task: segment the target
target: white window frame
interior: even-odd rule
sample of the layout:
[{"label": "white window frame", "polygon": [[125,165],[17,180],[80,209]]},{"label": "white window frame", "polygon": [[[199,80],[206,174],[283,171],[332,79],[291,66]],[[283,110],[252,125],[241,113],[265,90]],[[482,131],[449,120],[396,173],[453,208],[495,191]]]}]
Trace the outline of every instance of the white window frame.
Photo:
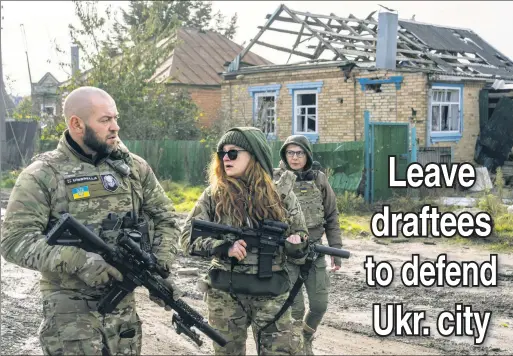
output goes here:
[{"label": "white window frame", "polygon": [[274,106],[273,108],[274,116],[272,119],[272,123],[274,128],[273,132],[267,132],[264,130],[262,130],[266,136],[276,136],[277,128],[277,96],[275,92],[257,92],[254,94],[253,103],[254,107],[253,114],[253,124],[255,125],[258,121],[258,102],[259,98],[266,97],[273,97],[274,99]]},{"label": "white window frame", "polygon": [[[294,134],[319,134],[319,121],[318,98],[318,90],[313,89],[311,90],[295,90],[294,93]],[[302,108],[306,108],[308,112],[308,107],[309,108],[315,108],[315,131],[312,132],[308,131],[299,131],[298,118],[299,110]],[[315,105],[298,105],[298,96],[306,94],[315,94]],[[308,118],[306,119],[306,123],[308,123]],[[305,125],[306,129],[309,125]],[[308,117],[308,113],[306,115]]]},{"label": "white window frame", "polygon": [[[432,134],[445,135],[460,134],[462,131],[462,108],[461,89],[460,87],[444,86],[432,86],[430,95],[429,112],[429,121]],[[449,105],[449,106],[458,104],[458,119],[457,117],[458,126],[457,130],[434,130],[433,125],[433,107],[437,105],[440,109],[439,126],[441,129],[441,120],[442,106]],[[445,101],[435,101],[435,94],[442,91],[446,96],[447,91],[453,91],[457,92],[457,103],[454,101],[449,102]]]}]

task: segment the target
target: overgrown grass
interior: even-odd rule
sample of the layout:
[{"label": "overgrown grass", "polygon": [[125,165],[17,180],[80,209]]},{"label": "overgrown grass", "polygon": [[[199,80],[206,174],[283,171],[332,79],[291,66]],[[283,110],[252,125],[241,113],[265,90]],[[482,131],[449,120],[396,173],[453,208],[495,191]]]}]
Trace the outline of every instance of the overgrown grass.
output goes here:
[{"label": "overgrown grass", "polygon": [[16,170],[8,172],[3,172],[1,176],[0,177],[0,188],[10,188],[14,187],[16,180],[20,173],[20,171],[19,170]]},{"label": "overgrown grass", "polygon": [[368,236],[370,233],[370,225],[371,211],[369,206],[365,202],[363,197],[351,192],[345,192],[342,194],[337,196],[337,206],[339,213],[339,223],[342,234],[347,237],[356,236]]},{"label": "overgrown grass", "polygon": [[351,192],[345,191],[343,195],[338,195],[336,199],[337,201],[337,207],[340,214],[350,214],[365,213],[369,213],[370,210],[363,197]]},{"label": "overgrown grass", "polygon": [[501,199],[497,196],[489,192],[485,192],[484,194],[478,201],[477,207],[480,209],[489,213],[494,220],[505,214],[507,214],[507,210]]},{"label": "overgrown grass", "polygon": [[178,182],[173,182],[169,180],[165,180],[161,182],[161,184],[165,191],[167,196],[171,199],[177,212],[184,212],[188,213],[192,210],[196,202],[202,193],[205,187],[197,186],[191,186],[186,183]]},{"label": "overgrown grass", "polygon": [[344,236],[351,237],[356,237],[367,236],[371,235],[370,226],[371,214],[369,213],[365,215],[355,215],[339,214],[339,223],[341,231]]},{"label": "overgrown grass", "polygon": [[[442,206],[438,200],[442,194],[435,194],[421,198],[408,194],[401,196],[397,195],[387,201],[379,202],[372,204],[366,204],[363,198],[353,193],[346,193],[337,197],[337,205],[339,212],[339,223],[343,234],[347,237],[359,237],[372,235],[370,229],[370,225],[372,214],[383,210],[383,204],[389,205],[391,211],[412,212],[420,212],[423,206],[428,205],[437,206],[440,213],[451,211],[462,211],[462,208],[457,206]],[[463,244],[486,247],[490,251],[513,251],[513,214],[507,212],[506,206],[502,202],[498,195],[487,191],[477,197],[477,208],[490,214],[494,222],[493,227],[493,235],[487,238],[477,238],[456,236],[452,238],[442,240],[450,244]]]},{"label": "overgrown grass", "polygon": [[[513,214],[509,213],[501,198],[503,192],[499,190],[498,196],[486,191],[480,199],[479,198],[478,205],[479,209],[488,212],[492,218],[493,222],[493,234],[490,239],[493,241],[492,249],[500,251],[506,251],[513,250]],[[499,180],[499,188],[501,184],[500,180],[502,177],[498,174],[495,181]]]}]

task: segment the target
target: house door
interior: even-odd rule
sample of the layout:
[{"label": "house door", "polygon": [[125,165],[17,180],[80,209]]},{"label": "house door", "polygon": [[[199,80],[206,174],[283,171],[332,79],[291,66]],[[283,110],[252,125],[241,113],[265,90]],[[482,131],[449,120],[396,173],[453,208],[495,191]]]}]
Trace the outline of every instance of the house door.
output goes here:
[{"label": "house door", "polygon": [[412,146],[410,151],[410,131],[408,123],[386,122],[371,122],[367,111],[365,117],[365,168],[366,174],[365,197],[366,201],[371,203],[377,201],[386,200],[392,197],[394,194],[401,195],[408,191],[404,188],[389,188],[389,157],[392,156],[396,157],[395,174],[396,179],[405,179],[407,167],[409,163],[415,160],[416,147],[415,142],[415,128],[412,128],[411,136],[412,140]]}]

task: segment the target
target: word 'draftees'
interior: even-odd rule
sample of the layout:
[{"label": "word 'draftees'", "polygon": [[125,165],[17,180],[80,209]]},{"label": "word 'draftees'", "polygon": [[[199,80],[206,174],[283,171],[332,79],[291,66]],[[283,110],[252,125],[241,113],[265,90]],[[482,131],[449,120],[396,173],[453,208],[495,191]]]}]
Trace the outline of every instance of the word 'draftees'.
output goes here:
[{"label": "word 'draftees'", "polygon": [[[458,214],[451,212],[438,212],[438,208],[429,204],[424,205],[419,212],[401,212],[391,211],[389,204],[383,204],[383,211],[374,213],[371,219],[371,232],[376,237],[399,237],[399,233],[406,237],[451,237],[458,235],[465,237],[478,236],[483,238],[490,236],[493,230],[493,223],[491,215],[486,212],[480,212],[476,214],[465,212]],[[458,185],[464,188],[471,188],[476,183],[476,170],[471,163],[450,164],[427,163],[424,168],[421,164],[415,162],[408,165],[406,172],[406,179],[402,180],[397,179],[396,157],[389,155],[389,188],[402,188],[407,187],[418,188],[423,186],[429,188],[451,188]]]},{"label": "word 'draftees'", "polygon": [[414,162],[408,165],[406,173],[406,180],[398,180],[396,177],[396,156],[389,156],[389,188],[396,188],[407,187],[418,188],[422,186],[429,188],[438,188],[447,187],[451,188],[455,186],[456,180],[463,188],[469,188],[473,186],[476,180],[476,171],[472,164],[468,163],[454,163],[449,165],[441,163],[428,163],[424,168],[420,163]]}]

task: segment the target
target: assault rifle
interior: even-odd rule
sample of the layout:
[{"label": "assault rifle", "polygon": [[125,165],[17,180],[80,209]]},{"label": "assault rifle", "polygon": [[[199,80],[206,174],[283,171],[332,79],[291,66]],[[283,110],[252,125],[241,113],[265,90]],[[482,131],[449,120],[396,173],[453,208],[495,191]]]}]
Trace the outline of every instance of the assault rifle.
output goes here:
[{"label": "assault rifle", "polygon": [[[283,246],[286,240],[285,233],[288,228],[288,224],[282,222],[266,219],[264,220],[259,228],[251,228],[245,227],[241,228],[237,228],[230,226],[192,218],[190,243],[192,244],[199,236],[219,238],[225,234],[232,234],[245,241],[247,245],[246,250],[255,247],[259,249],[259,261],[258,269],[260,278],[270,278],[272,275],[272,262],[273,254],[279,246]],[[350,252],[346,250],[310,243],[308,251],[309,258],[314,259],[320,254],[324,254],[334,256],[338,256],[346,259],[350,257]]]},{"label": "assault rifle", "polygon": [[98,311],[103,315],[112,312],[125,296],[134,291],[135,287],[143,286],[149,290],[150,294],[161,300],[175,311],[172,322],[178,335],[183,333],[189,337],[200,347],[203,343],[197,333],[190,327],[195,327],[221,346],[225,346],[227,342],[224,336],[208,325],[204,318],[181,299],[173,300],[173,290],[166,285],[163,280],[169,276],[169,272],[158,264],[154,255],[142,250],[138,242],[142,235],[140,231],[127,229],[120,230],[116,245],[112,247],[107,244],[96,234],[69,214],[65,212],[47,234],[47,244],[52,245],[74,246],[101,255],[105,261],[120,271],[123,276],[123,282],[116,281],[111,282],[110,289],[100,300],[98,304]]}]

